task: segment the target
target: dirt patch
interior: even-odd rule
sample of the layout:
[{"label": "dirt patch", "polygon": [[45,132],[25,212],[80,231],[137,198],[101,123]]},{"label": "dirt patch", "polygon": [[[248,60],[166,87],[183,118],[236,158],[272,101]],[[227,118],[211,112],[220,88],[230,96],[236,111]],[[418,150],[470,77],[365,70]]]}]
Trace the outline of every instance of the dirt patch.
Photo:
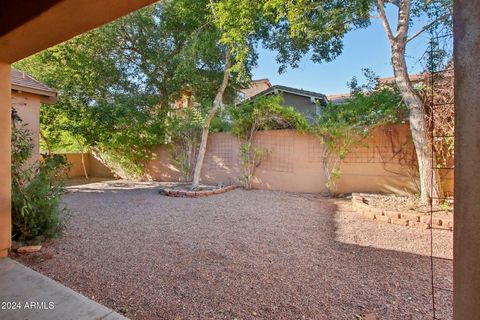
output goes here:
[{"label": "dirt patch", "polygon": [[[79,187],[63,199],[73,211],[63,238],[46,243],[40,252],[29,255],[13,257],[40,272],[133,319],[350,319],[357,319],[363,315],[373,314],[379,319],[431,319],[429,231],[406,228],[399,226],[358,219],[356,213],[352,212],[348,200],[332,201],[317,195],[258,190],[246,191],[239,189],[218,196],[193,199],[158,196],[159,183],[123,183],[124,187],[103,182]],[[437,285],[445,288],[452,287],[451,233],[439,230],[435,237],[435,274]],[[451,320],[451,296],[437,296],[438,317]]]}]

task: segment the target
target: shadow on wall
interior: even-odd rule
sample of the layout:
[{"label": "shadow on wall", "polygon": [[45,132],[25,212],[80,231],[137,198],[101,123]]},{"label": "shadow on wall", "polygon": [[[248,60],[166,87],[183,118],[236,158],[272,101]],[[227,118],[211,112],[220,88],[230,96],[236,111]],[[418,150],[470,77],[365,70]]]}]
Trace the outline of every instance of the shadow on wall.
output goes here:
[{"label": "shadow on wall", "polygon": [[[85,152],[83,155],[85,167],[89,178],[101,178],[114,179],[115,175],[104,165],[90,154]],[[84,169],[82,162],[82,153],[65,153],[64,156],[66,156],[67,160],[71,165],[69,173],[69,178],[75,179],[76,178],[85,178],[85,174]]]}]

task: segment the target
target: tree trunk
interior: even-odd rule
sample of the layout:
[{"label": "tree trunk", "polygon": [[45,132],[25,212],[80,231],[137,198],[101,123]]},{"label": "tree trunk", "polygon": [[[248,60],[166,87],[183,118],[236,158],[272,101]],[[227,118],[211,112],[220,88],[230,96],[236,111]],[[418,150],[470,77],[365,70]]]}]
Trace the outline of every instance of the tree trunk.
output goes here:
[{"label": "tree trunk", "polygon": [[434,160],[432,151],[430,138],[428,134],[428,125],[427,127],[425,112],[422,100],[414,89],[408,77],[406,70],[404,54],[394,49],[392,52],[392,63],[394,67],[395,80],[403,99],[409,110],[409,123],[413,141],[417,157],[420,183],[420,193],[422,202],[428,202],[430,198],[437,199],[440,197],[441,193],[439,182],[438,172],[434,168]]},{"label": "tree trunk", "polygon": [[90,152],[95,159],[97,160],[110,170],[117,177],[121,179],[128,179],[130,178],[120,166],[113,163],[113,164],[106,158],[98,148],[94,147],[92,147],[91,149],[90,147]]},{"label": "tree trunk", "polygon": [[51,148],[49,143],[42,131],[41,129],[40,132],[40,136],[41,138],[44,142],[46,146],[48,155],[51,155]]},{"label": "tree trunk", "polygon": [[404,0],[393,2],[398,8],[398,17],[397,32],[394,36],[384,10],[384,0],[378,0],[378,11],[384,25],[391,46],[392,56],[392,63],[395,81],[404,102],[407,106],[409,111],[409,120],[412,137],[416,152],[419,170],[420,192],[422,202],[426,203],[432,199],[435,203],[441,195],[441,191],[438,174],[434,167],[435,162],[433,156],[426,120],[426,115],[422,101],[420,97],[413,87],[409,78],[405,59],[405,55],[410,17],[410,0]]},{"label": "tree trunk", "polygon": [[81,160],[84,173],[84,175],[87,180],[89,179],[88,174],[85,163],[84,157],[84,153],[82,150],[81,155]]},{"label": "tree trunk", "polygon": [[84,173],[85,178],[88,179],[89,179],[88,174],[85,163],[84,154],[84,148],[82,144],[80,143],[78,139],[76,139],[76,141],[80,148],[81,154],[81,158],[82,166]]},{"label": "tree trunk", "polygon": [[208,137],[209,133],[209,127],[212,120],[218,110],[223,104],[223,96],[229,81],[230,75],[231,53],[230,49],[228,47],[225,54],[225,61],[224,76],[221,85],[218,90],[215,98],[213,102],[212,109],[210,110],[202,130],[202,135],[193,177],[192,182],[191,189],[194,190],[199,186],[202,167],[206,150]]}]

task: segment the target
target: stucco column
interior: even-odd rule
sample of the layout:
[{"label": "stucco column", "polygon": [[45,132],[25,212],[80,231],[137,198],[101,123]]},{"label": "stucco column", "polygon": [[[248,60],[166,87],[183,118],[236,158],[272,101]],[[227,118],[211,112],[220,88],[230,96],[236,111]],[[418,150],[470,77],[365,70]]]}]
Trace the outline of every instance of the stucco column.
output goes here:
[{"label": "stucco column", "polygon": [[11,94],[10,65],[5,63],[0,62],[0,258],[7,256],[8,250],[11,244],[11,177],[10,173],[11,159]]},{"label": "stucco column", "polygon": [[454,253],[454,320],[479,319],[480,315],[480,88],[480,2],[468,0],[455,0],[455,21],[455,94],[456,110],[455,165],[455,200]]}]

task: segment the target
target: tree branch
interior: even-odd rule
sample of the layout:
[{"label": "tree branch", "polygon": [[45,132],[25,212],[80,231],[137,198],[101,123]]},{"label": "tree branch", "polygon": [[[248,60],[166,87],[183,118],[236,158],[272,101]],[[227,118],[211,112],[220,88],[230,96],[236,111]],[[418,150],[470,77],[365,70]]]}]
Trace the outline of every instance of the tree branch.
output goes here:
[{"label": "tree branch", "polygon": [[395,37],[398,41],[399,39],[402,44],[405,44],[407,39],[410,19],[410,7],[411,1],[409,0],[401,0],[398,6],[398,18],[397,33]]},{"label": "tree branch", "polygon": [[407,43],[414,39],[424,32],[426,31],[436,23],[442,20],[444,20],[450,16],[450,14],[446,14],[439,17],[422,28],[417,32],[406,40]]},{"label": "tree branch", "polygon": [[377,0],[378,4],[378,11],[380,18],[382,21],[387,34],[387,36],[391,44],[393,44],[395,40],[394,36],[392,31],[387,17],[385,13],[384,4],[385,6],[384,0]]}]

